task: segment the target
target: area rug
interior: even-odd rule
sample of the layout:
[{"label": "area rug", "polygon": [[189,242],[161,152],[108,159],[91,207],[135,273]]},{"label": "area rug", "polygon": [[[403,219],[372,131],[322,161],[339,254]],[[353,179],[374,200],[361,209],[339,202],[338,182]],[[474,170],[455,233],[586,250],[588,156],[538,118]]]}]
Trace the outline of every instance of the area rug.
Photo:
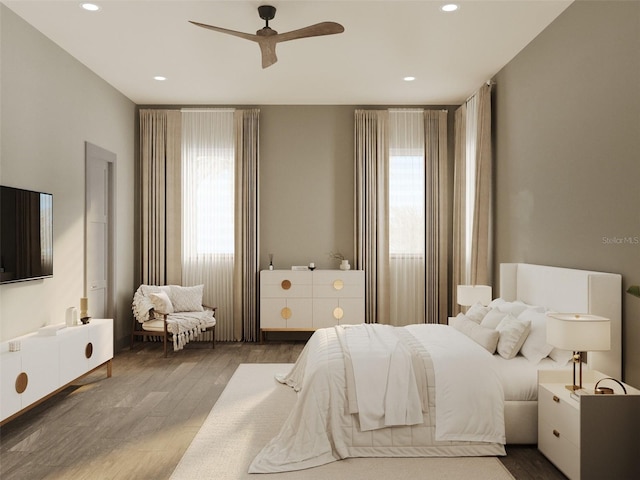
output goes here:
[{"label": "area rug", "polygon": [[433,458],[352,458],[309,469],[294,472],[263,474],[248,474],[247,470],[253,459],[268,441],[276,435],[296,400],[296,393],[290,388],[275,382],[274,374],[289,372],[292,364],[241,364],[237,369],[171,476],[171,480],[197,480],[204,479],[227,480],[338,480],[342,479],[363,480],[439,479],[510,480],[514,478],[496,457]]}]

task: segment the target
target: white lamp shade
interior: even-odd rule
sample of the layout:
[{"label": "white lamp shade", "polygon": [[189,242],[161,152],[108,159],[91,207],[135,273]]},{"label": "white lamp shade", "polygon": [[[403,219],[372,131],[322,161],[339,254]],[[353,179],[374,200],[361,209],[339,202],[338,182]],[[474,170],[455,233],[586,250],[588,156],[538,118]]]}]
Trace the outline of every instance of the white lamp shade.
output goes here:
[{"label": "white lamp shade", "polygon": [[610,320],[606,318],[594,315],[584,314],[573,314],[549,313],[546,329],[547,333],[547,343],[555,347],[576,352],[595,351],[604,351],[610,349]]},{"label": "white lamp shade", "polygon": [[470,306],[479,303],[486,306],[492,301],[492,287],[484,285],[457,285],[457,304],[464,306]]}]

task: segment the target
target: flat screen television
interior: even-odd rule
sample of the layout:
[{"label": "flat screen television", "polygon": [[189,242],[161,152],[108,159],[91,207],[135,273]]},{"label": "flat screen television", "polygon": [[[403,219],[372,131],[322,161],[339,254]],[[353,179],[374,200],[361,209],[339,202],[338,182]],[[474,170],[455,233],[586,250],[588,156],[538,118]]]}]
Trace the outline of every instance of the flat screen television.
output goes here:
[{"label": "flat screen television", "polygon": [[51,277],[53,273],[53,194],[20,189],[6,186],[0,186],[0,283],[9,283]]}]

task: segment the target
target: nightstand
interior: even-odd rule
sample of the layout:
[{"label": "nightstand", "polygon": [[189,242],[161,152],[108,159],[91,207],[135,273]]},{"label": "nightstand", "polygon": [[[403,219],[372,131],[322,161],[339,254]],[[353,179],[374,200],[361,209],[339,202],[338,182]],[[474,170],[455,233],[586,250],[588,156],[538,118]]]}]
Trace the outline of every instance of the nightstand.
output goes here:
[{"label": "nightstand", "polygon": [[597,371],[587,371],[583,376],[583,391],[578,395],[574,395],[564,386],[572,382],[571,373],[554,371],[540,371],[538,395],[538,449],[570,479],[640,479],[640,391],[625,384],[628,394],[623,395],[619,386],[613,382],[603,382],[600,386],[612,386],[617,392],[613,395],[597,395],[593,393],[595,382],[607,376]]}]

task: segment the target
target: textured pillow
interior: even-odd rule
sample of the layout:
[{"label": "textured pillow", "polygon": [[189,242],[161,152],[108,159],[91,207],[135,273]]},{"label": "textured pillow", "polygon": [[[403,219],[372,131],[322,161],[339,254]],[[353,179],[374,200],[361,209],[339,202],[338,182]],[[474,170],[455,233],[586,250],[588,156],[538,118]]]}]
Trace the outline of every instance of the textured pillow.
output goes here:
[{"label": "textured pillow", "polygon": [[495,329],[499,324],[508,314],[499,310],[498,308],[493,308],[485,315],[480,324],[483,327],[488,328]]},{"label": "textured pillow", "polygon": [[170,294],[169,296],[175,312],[190,312],[203,311],[202,302],[204,285],[201,285],[186,287],[171,285],[170,290]]},{"label": "textured pillow", "polygon": [[152,304],[155,311],[161,314],[170,314],[174,312],[174,309],[171,301],[168,295],[164,291],[160,291],[156,293],[150,293],[149,298]]},{"label": "textured pillow", "polygon": [[498,353],[505,359],[511,359],[516,356],[525,341],[530,330],[530,320],[519,320],[510,314],[504,318],[496,328],[499,333],[499,338],[497,348]]},{"label": "textured pillow", "polygon": [[499,336],[499,332],[495,330],[482,327],[474,321],[461,314],[451,320],[450,324],[452,327],[461,332],[486,349],[492,354],[495,353]]},{"label": "textured pillow", "polygon": [[531,323],[530,332],[521,348],[520,353],[531,362],[536,364],[549,355],[553,347],[546,342],[546,325],[547,317],[545,313],[538,312],[536,309],[527,309],[518,316],[518,320],[529,320]]},{"label": "textured pillow", "polygon": [[478,324],[481,322],[484,317],[490,310],[490,308],[482,305],[482,304],[478,302],[471,306],[465,314],[468,319],[472,320]]}]

